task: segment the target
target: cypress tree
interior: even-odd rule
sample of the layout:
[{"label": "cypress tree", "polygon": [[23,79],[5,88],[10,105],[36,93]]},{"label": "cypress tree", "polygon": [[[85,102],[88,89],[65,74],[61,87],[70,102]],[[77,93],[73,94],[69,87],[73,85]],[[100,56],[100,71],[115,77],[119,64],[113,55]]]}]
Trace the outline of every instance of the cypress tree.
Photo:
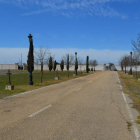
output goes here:
[{"label": "cypress tree", "polygon": [[64,60],[62,58],[60,66],[62,71],[63,71],[64,67]]},{"label": "cypress tree", "polygon": [[54,67],[53,68],[55,72],[56,69],[56,59],[54,62]]},{"label": "cypress tree", "polygon": [[78,61],[76,57],[75,68],[76,71],[78,68]]},{"label": "cypress tree", "polygon": [[67,70],[69,70],[69,53],[67,56]]},{"label": "cypress tree", "polygon": [[[34,61],[33,48],[33,42],[30,46],[30,47],[27,58],[27,68],[29,73],[30,71],[30,53],[31,55],[31,70],[33,73],[34,69]],[[30,52],[31,50],[31,54]]]},{"label": "cypress tree", "polygon": [[86,72],[89,73],[89,56],[87,56],[86,63]]},{"label": "cypress tree", "polygon": [[52,57],[50,55],[49,62],[49,70],[51,71],[53,67],[52,61]]},{"label": "cypress tree", "polygon": [[69,53],[67,56],[67,66],[68,76],[69,78]]}]

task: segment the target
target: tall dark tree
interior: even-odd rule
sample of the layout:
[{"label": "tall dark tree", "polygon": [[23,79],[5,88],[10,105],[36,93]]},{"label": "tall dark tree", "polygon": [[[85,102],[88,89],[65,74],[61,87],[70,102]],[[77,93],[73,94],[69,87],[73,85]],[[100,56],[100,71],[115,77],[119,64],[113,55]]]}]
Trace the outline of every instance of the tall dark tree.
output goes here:
[{"label": "tall dark tree", "polygon": [[67,56],[67,66],[68,76],[69,78],[69,53]]},{"label": "tall dark tree", "polygon": [[78,68],[78,61],[76,57],[75,68],[76,71]]},{"label": "tall dark tree", "polygon": [[89,73],[89,56],[87,56],[86,61],[86,72]]},{"label": "tall dark tree", "polygon": [[75,62],[74,55],[65,54],[67,55],[65,55],[61,58],[64,60],[64,64],[68,65],[67,64],[67,59],[68,55],[69,55],[69,68],[72,67]]},{"label": "tall dark tree", "polygon": [[69,53],[67,56],[67,70],[69,70]]},{"label": "tall dark tree", "polygon": [[52,58],[50,55],[49,62],[49,70],[51,71],[53,67]]},{"label": "tall dark tree", "polygon": [[56,61],[55,59],[54,63],[54,67],[53,65],[54,72],[56,69],[56,64],[57,66]]},{"label": "tall dark tree", "polygon": [[63,71],[64,67],[64,60],[62,58],[60,66],[62,71]]},{"label": "tall dark tree", "polygon": [[[31,70],[33,73],[34,69],[34,56],[33,51],[34,51],[33,47],[33,43],[31,41],[30,47],[27,58],[27,68],[29,73],[30,71],[30,55],[31,53]],[[30,52],[30,51],[31,51],[32,52]]]}]

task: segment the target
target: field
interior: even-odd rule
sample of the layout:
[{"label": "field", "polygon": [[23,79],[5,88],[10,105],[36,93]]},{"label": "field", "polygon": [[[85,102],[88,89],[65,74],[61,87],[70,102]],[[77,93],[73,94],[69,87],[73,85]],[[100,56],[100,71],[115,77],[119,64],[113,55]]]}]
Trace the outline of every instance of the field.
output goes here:
[{"label": "field", "polygon": [[0,70],[0,98],[2,98],[8,96],[9,96],[23,92],[35,89],[45,86],[46,86],[60,82],[75,78],[82,76],[88,75],[84,72],[78,72],[78,75],[73,77],[74,71],[69,71],[69,79],[68,76],[68,72],[66,71],[58,71],[58,74],[59,80],[55,80],[57,73],[56,71],[45,71],[43,72],[43,76],[42,80],[43,82],[41,84],[41,72],[39,71],[34,71],[33,74],[33,83],[34,85],[32,86],[28,84],[29,82],[29,75],[28,71],[13,70],[9,71],[13,74],[11,74],[11,84],[15,86],[14,87],[15,89],[11,91],[5,89],[5,86],[8,85],[9,85],[9,78],[7,74],[5,73],[9,72],[6,70]]}]

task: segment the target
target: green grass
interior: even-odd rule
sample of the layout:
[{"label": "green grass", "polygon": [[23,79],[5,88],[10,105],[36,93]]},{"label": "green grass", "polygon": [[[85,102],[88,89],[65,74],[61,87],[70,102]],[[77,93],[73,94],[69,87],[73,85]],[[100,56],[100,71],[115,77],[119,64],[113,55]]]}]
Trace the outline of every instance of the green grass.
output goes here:
[{"label": "green grass", "polygon": [[[75,78],[82,76],[88,75],[87,74],[79,71],[77,76],[73,76],[74,72],[75,71],[69,71],[69,79],[68,76],[68,72],[66,71],[58,71],[58,74],[59,80],[55,80],[56,75],[56,71],[44,71],[43,74],[43,81],[41,84],[41,72],[39,71],[34,71],[33,74],[33,81],[34,85],[32,86],[28,85],[29,81],[29,73],[26,71],[22,71],[22,73],[19,71],[12,71],[13,74],[11,76],[11,84],[14,85],[14,90],[5,90],[5,86],[9,84],[9,80],[8,75],[0,75],[0,98],[6,97],[9,96],[23,92],[31,90],[45,86],[46,86],[60,82]],[[6,70],[3,74],[7,72]]]}]

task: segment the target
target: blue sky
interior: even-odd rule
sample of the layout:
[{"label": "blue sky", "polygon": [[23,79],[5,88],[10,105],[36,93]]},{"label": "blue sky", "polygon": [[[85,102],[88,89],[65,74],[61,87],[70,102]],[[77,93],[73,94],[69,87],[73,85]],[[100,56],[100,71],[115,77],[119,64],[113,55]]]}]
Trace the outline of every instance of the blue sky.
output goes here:
[{"label": "blue sky", "polygon": [[140,22],[140,10],[139,8],[140,4],[140,0],[0,0],[0,18],[1,16],[0,25],[0,50],[0,63],[14,63],[18,62],[20,57],[21,53],[23,54],[23,62],[26,62],[27,54],[29,45],[28,36],[30,32],[33,36],[35,50],[41,46],[50,48],[51,52],[55,55],[55,60],[60,61],[61,57],[67,53],[73,54],[78,51],[79,56],[85,58],[87,54],[91,59],[95,59],[101,64],[105,63],[110,62],[117,64],[118,60],[121,55],[129,53],[132,49],[131,39],[137,40],[136,39],[139,32]]}]

